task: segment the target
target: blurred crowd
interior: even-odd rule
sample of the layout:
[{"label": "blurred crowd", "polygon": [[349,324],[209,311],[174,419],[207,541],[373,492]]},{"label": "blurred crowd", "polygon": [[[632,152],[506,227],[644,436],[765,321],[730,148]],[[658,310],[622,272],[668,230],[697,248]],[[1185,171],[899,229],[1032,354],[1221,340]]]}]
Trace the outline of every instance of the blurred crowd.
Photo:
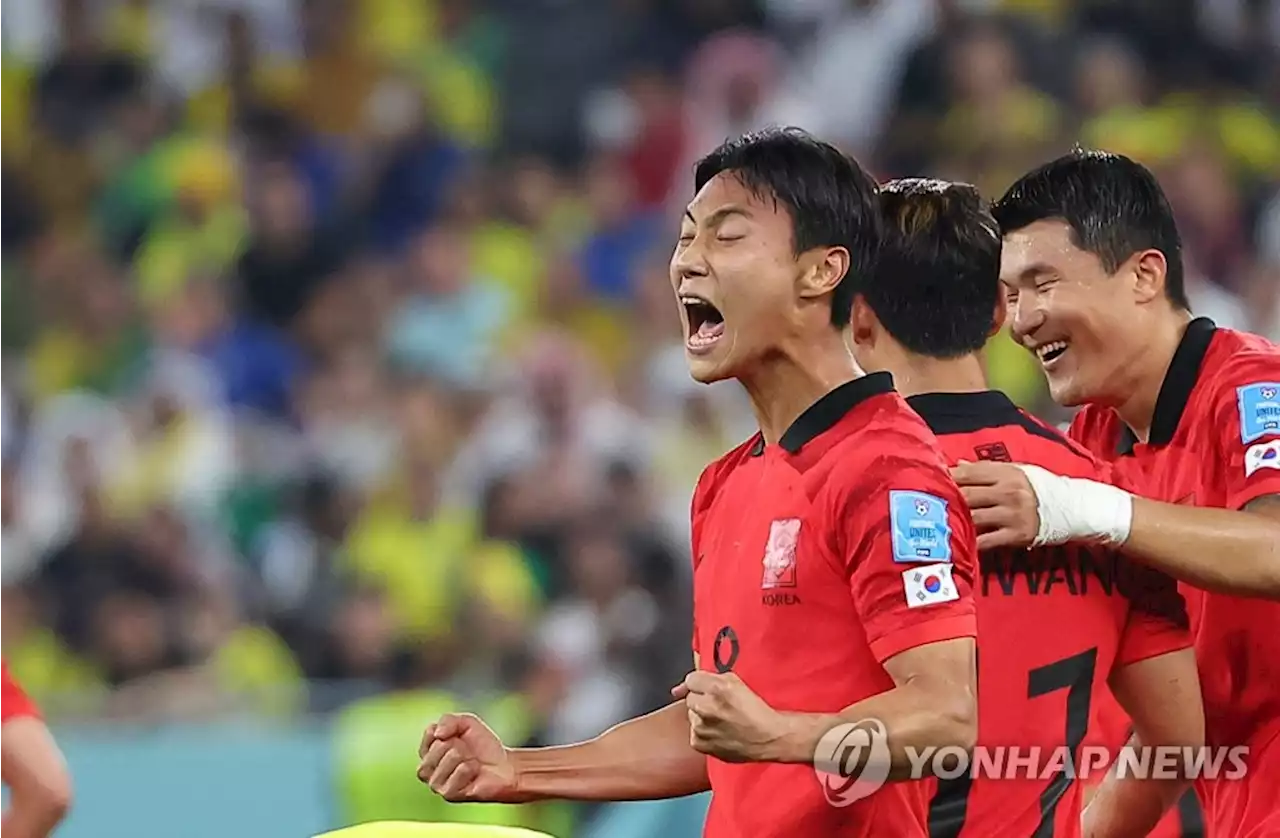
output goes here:
[{"label": "blurred crowd", "polygon": [[[117,719],[329,712],[385,690],[429,686],[464,696],[498,691],[523,697],[537,741],[573,741],[662,703],[689,665],[688,501],[701,467],[752,432],[752,417],[733,386],[700,387],[689,381],[666,266],[694,160],[725,137],[768,124],[798,124],[851,150],[882,178],[924,174],[972,181],[994,196],[1021,172],[1079,142],[1129,154],[1156,168],[1178,210],[1196,312],[1280,340],[1280,4],[1239,0],[289,0],[3,0],[3,657],[55,715]],[[998,337],[986,356],[995,383],[1055,419],[1030,356]]]}]

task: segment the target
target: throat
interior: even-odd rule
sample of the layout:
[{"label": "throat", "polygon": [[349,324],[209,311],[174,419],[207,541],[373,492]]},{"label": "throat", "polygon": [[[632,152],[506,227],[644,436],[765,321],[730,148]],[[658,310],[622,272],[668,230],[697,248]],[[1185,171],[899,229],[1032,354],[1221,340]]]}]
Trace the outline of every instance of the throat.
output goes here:
[{"label": "throat", "polygon": [[836,332],[832,341],[815,342],[804,355],[779,352],[756,363],[750,372],[739,375],[739,381],[747,392],[762,435],[766,444],[775,444],[802,413],[824,396],[841,385],[864,374],[855,362]]}]

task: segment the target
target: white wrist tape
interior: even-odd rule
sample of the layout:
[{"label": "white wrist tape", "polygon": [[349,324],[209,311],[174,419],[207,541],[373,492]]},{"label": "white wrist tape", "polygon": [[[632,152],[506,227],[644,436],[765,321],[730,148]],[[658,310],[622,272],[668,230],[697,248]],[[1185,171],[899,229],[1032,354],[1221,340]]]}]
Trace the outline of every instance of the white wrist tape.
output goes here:
[{"label": "white wrist tape", "polygon": [[1037,466],[1018,464],[1019,468],[1025,473],[1037,498],[1039,529],[1034,546],[1055,545],[1075,541],[1093,542],[1119,547],[1128,539],[1132,525],[1133,499],[1130,494],[1116,487],[1086,479],[1070,478],[1051,473]]}]

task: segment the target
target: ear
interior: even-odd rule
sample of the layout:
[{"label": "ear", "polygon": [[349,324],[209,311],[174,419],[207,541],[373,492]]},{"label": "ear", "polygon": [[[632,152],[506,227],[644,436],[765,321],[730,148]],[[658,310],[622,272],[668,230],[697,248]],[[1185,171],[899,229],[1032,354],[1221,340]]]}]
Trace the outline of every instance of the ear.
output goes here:
[{"label": "ear", "polygon": [[1167,273],[1167,262],[1163,253],[1155,249],[1147,249],[1131,257],[1133,265],[1135,299],[1143,305],[1165,295],[1165,284]]},{"label": "ear", "polygon": [[1003,283],[1000,288],[1000,294],[997,298],[992,320],[992,326],[987,337],[991,338],[998,334],[1004,328],[1007,321],[1008,311],[1008,304],[1004,298]]},{"label": "ear", "polygon": [[854,299],[849,329],[849,334],[851,347],[859,347],[874,348],[881,326],[877,317],[863,295],[859,294]]},{"label": "ear", "polygon": [[798,284],[798,291],[801,299],[815,299],[831,294],[845,277],[849,270],[851,261],[849,253],[844,247],[832,247],[811,251],[802,258],[803,269]]}]

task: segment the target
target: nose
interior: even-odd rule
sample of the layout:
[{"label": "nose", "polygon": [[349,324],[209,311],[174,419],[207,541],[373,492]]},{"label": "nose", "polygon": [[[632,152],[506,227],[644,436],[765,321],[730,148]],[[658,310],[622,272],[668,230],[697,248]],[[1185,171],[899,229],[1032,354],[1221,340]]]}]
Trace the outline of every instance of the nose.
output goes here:
[{"label": "nose", "polygon": [[671,267],[672,279],[678,290],[684,280],[708,276],[708,269],[700,247],[696,239],[682,246],[677,246],[672,258]]},{"label": "nose", "polygon": [[1036,300],[1034,295],[1025,293],[1018,295],[1016,300],[1010,302],[1009,321],[1011,334],[1017,341],[1021,343],[1043,325],[1045,321],[1045,313]]}]

